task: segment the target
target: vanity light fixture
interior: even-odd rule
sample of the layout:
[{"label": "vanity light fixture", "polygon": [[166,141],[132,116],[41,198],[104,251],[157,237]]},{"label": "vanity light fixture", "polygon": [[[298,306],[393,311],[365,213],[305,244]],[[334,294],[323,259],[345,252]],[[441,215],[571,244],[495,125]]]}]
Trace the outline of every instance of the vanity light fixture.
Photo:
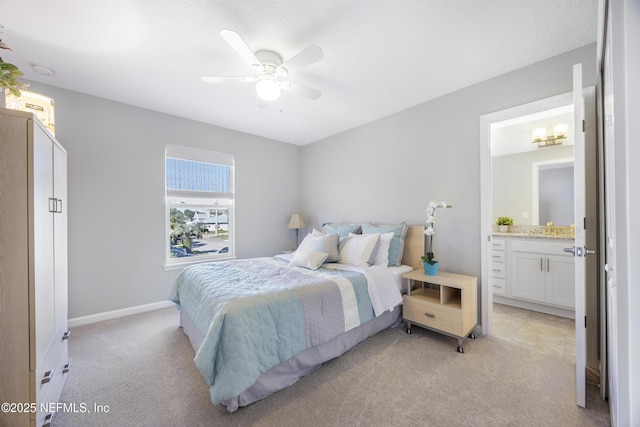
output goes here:
[{"label": "vanity light fixture", "polygon": [[532,135],[533,141],[531,142],[540,146],[555,145],[562,144],[563,140],[567,138],[566,132],[567,134],[568,125],[563,123],[553,126],[553,134],[549,135],[546,128],[536,128],[532,130]]}]

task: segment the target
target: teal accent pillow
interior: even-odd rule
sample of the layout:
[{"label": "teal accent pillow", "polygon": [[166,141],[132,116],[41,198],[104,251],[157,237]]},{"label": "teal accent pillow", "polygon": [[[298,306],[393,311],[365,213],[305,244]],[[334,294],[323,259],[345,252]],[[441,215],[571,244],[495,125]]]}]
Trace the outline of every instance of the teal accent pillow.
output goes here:
[{"label": "teal accent pillow", "polygon": [[392,225],[361,224],[362,234],[371,234],[378,233],[382,234],[386,233],[393,232],[394,236],[391,240],[389,248],[389,267],[401,265],[402,256],[403,256],[405,236],[408,228],[405,222],[401,222],[403,223]]},{"label": "teal accent pillow", "polygon": [[325,234],[338,234],[340,238],[347,237],[350,233],[357,234],[361,234],[361,226],[358,224],[347,224],[331,223],[327,223],[323,225],[322,230]]}]

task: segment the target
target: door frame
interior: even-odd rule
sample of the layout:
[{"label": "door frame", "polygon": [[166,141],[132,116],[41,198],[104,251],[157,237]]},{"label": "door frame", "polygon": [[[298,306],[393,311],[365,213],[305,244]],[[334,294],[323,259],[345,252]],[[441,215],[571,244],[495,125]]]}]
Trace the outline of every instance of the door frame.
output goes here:
[{"label": "door frame", "polygon": [[[492,335],[493,321],[493,296],[491,279],[492,265],[491,246],[492,224],[492,169],[491,146],[491,123],[498,122],[533,113],[566,105],[573,104],[573,91],[551,97],[481,116],[481,239],[488,239],[481,244],[481,278],[482,282],[481,291],[481,330],[483,335]],[[595,108],[597,102],[595,85],[582,88],[582,100],[594,103],[592,107],[585,107],[584,116],[589,132],[584,138],[597,138],[595,125],[597,120]],[[597,230],[598,214],[592,205],[587,205],[587,216],[596,216],[588,220]],[[595,234],[590,232],[587,243],[588,247],[597,247],[599,237],[596,230]],[[588,304],[586,300],[583,309],[588,314],[598,310],[597,304]],[[590,191],[597,191],[598,183],[590,183],[597,187],[589,187],[590,181],[585,180],[585,184]],[[587,152],[586,163],[593,163],[595,159],[588,159],[595,153]],[[599,263],[596,262],[587,267],[597,272]],[[598,327],[598,320],[588,320],[591,327]],[[590,292],[588,283],[582,291],[583,294]],[[584,347],[582,357],[586,357],[594,351],[588,353]],[[596,141],[592,141],[590,150],[595,147]],[[598,160],[591,166],[598,169]],[[598,172],[589,168],[590,173]],[[604,378],[600,376],[601,386]],[[593,341],[593,334],[589,336]],[[599,316],[605,316],[604,312]],[[596,285],[598,280],[596,276]]]}]

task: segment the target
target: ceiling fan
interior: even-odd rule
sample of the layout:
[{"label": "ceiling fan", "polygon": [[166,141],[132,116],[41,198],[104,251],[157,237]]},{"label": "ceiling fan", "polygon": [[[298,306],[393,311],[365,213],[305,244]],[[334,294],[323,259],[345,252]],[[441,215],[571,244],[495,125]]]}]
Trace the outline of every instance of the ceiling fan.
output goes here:
[{"label": "ceiling fan", "polygon": [[316,45],[311,45],[283,63],[281,56],[271,50],[262,50],[254,53],[238,33],[229,29],[224,29],[219,33],[229,44],[246,62],[250,64],[256,74],[251,76],[240,76],[202,77],[203,81],[209,83],[240,82],[256,82],[257,107],[261,109],[269,107],[267,102],[277,100],[282,89],[314,100],[319,98],[321,94],[319,90],[288,81],[288,75],[292,72],[301,69],[322,59],[323,55],[322,49]]}]

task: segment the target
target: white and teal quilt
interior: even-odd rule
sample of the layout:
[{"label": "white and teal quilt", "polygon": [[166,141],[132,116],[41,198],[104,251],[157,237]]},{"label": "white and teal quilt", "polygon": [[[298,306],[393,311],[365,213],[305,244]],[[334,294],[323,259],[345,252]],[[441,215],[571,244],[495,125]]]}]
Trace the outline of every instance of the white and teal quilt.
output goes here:
[{"label": "white and teal quilt", "polygon": [[[177,277],[169,298],[187,313],[205,337],[193,360],[209,384],[212,403],[217,403],[233,398],[252,385],[258,377],[273,367],[308,348],[321,344],[374,318],[381,303],[372,304],[367,276],[362,271],[322,268],[316,271],[295,267],[289,267],[287,261],[274,257],[209,263],[188,267]],[[388,305],[392,308],[402,300],[398,290],[398,295]],[[374,291],[374,301],[379,293]]]}]

